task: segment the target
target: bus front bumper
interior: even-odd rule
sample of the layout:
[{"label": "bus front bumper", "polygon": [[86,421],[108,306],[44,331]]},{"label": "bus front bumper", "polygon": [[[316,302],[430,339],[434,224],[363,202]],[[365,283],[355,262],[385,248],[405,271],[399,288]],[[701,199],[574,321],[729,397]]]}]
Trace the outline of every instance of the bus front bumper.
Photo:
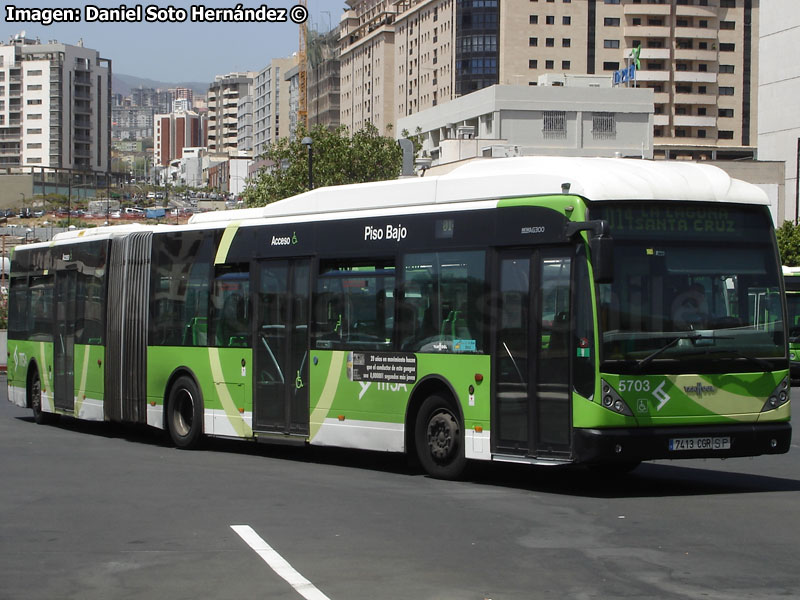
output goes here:
[{"label": "bus front bumper", "polygon": [[574,429],[574,462],[583,463],[603,463],[616,462],[620,463],[661,459],[718,458],[753,456],[765,454],[780,454],[788,452],[791,442],[791,424],[787,423],[721,425],[689,427],[658,427],[635,429]]}]

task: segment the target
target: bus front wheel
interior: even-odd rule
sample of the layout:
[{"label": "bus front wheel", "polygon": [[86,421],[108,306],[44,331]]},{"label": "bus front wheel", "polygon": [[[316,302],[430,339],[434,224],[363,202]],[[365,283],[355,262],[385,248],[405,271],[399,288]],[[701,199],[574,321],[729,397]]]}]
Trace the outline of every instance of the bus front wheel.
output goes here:
[{"label": "bus front wheel", "polygon": [[418,414],[415,426],[415,442],[417,455],[424,469],[430,476],[441,479],[456,479],[462,475],[467,465],[464,449],[464,432],[457,413],[446,399],[438,395],[432,395],[425,400]]},{"label": "bus front wheel", "polygon": [[170,435],[174,443],[178,448],[189,449],[197,447],[202,436],[203,422],[203,416],[202,397],[193,379],[187,376],[182,376],[177,379],[171,388],[168,400],[167,415],[167,424]]}]

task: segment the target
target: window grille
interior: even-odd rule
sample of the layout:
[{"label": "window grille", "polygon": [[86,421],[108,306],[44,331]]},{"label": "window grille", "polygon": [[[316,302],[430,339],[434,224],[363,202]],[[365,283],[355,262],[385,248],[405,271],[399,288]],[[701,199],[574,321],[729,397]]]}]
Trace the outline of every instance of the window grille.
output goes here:
[{"label": "window grille", "polygon": [[566,111],[543,111],[543,133],[545,138],[553,139],[562,138],[566,138],[567,131],[566,128]]},{"label": "window grille", "polygon": [[593,125],[592,130],[593,137],[596,139],[615,139],[616,135],[616,124],[615,113],[605,112],[595,112],[592,116],[592,121]]}]

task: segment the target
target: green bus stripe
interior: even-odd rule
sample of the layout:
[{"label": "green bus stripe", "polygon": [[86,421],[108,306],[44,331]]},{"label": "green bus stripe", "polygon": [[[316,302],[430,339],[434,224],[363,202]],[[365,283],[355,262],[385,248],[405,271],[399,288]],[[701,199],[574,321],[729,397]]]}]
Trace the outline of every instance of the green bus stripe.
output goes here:
[{"label": "green bus stripe", "polygon": [[244,420],[238,410],[227,386],[224,382],[224,377],[219,352],[219,348],[209,348],[209,356],[210,368],[218,396],[227,417],[236,432],[243,437],[252,437],[253,433],[251,429]]},{"label": "green bus stripe", "polygon": [[324,386],[318,402],[311,415],[310,420],[310,435],[309,440],[313,440],[320,428],[324,420],[332,405],[338,385],[345,354],[344,352],[334,352],[331,357],[330,366]]},{"label": "green bus stripe", "polygon": [[79,384],[79,388],[75,405],[74,411],[76,415],[80,414],[80,410],[85,394],[87,380],[90,350],[88,346],[83,346],[84,354],[84,358],[81,371],[81,376]]},{"label": "green bus stripe", "polygon": [[229,250],[236,233],[240,225],[240,221],[234,221],[227,225],[219,245],[215,259],[215,265],[220,264],[225,264]]}]

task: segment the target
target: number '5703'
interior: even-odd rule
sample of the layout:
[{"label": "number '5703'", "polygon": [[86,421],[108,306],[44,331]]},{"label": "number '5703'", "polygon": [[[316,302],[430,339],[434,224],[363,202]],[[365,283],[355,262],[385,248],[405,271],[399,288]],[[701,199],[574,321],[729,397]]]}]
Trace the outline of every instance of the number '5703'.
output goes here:
[{"label": "number '5703'", "polygon": [[619,384],[619,392],[633,391],[638,392],[650,392],[650,381],[641,379],[620,379]]}]

